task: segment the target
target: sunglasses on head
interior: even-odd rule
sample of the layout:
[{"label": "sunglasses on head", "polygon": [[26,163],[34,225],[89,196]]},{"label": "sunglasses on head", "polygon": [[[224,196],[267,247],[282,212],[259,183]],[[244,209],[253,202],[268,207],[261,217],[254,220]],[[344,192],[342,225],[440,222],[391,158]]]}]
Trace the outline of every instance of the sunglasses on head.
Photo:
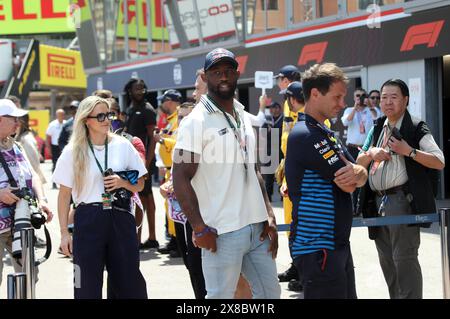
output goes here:
[{"label": "sunglasses on head", "polygon": [[104,122],[107,118],[110,121],[114,119],[115,117],[115,113],[113,112],[108,112],[106,113],[98,113],[97,115],[93,116],[87,116],[87,118],[96,118],[98,122]]}]

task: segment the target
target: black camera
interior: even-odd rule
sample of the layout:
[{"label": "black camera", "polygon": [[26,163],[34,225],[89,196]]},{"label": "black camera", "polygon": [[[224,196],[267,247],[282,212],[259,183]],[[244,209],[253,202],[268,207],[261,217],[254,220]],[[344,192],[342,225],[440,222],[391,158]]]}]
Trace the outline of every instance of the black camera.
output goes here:
[{"label": "black camera", "polygon": [[110,168],[109,168],[103,172],[103,176],[105,177],[109,176],[114,175],[114,171]]},{"label": "black camera", "polygon": [[402,140],[402,136],[398,129],[396,128],[398,127],[394,127],[392,130],[391,135],[392,136],[398,140]]},{"label": "black camera", "polygon": [[30,189],[25,187],[26,188],[15,189],[10,191],[13,193],[13,194],[21,199],[23,199],[28,200],[32,198],[32,194]]}]

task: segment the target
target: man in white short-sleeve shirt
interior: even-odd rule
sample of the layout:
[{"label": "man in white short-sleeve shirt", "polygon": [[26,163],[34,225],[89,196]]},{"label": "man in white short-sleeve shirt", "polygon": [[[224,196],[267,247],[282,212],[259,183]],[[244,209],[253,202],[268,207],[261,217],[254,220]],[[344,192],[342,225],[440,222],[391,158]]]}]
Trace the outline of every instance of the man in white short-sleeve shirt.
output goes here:
[{"label": "man in white short-sleeve shirt", "polygon": [[208,94],[204,95],[191,114],[183,120],[179,129],[174,155],[173,177],[175,194],[194,231],[193,237],[196,243],[202,250],[202,264],[208,298],[233,298],[240,273],[249,281],[254,298],[279,298],[280,292],[275,261],[278,245],[278,238],[275,219],[260,173],[256,170],[255,147],[255,138],[249,117],[241,104],[233,99],[239,75],[238,64],[232,52],[219,48],[208,53],[206,57],[203,78],[208,86]]}]

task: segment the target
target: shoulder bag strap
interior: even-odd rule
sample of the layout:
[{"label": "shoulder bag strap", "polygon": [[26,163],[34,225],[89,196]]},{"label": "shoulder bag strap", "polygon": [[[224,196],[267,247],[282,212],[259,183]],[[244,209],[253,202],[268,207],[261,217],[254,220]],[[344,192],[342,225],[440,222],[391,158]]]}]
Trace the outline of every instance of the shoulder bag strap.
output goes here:
[{"label": "shoulder bag strap", "polygon": [[6,173],[7,174],[10,186],[15,188],[18,187],[17,183],[12,174],[7,164],[2,152],[0,150],[0,161],[2,166]]}]

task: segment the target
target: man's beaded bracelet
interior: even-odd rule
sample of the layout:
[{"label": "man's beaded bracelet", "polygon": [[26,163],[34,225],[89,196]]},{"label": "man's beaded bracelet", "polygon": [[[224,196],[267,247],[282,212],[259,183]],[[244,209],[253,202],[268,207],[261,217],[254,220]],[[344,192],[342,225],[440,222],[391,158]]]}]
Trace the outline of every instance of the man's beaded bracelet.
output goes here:
[{"label": "man's beaded bracelet", "polygon": [[211,232],[217,235],[217,230],[214,228],[207,226],[200,232],[194,232],[194,235],[197,237],[201,237],[205,235],[209,232]]}]

